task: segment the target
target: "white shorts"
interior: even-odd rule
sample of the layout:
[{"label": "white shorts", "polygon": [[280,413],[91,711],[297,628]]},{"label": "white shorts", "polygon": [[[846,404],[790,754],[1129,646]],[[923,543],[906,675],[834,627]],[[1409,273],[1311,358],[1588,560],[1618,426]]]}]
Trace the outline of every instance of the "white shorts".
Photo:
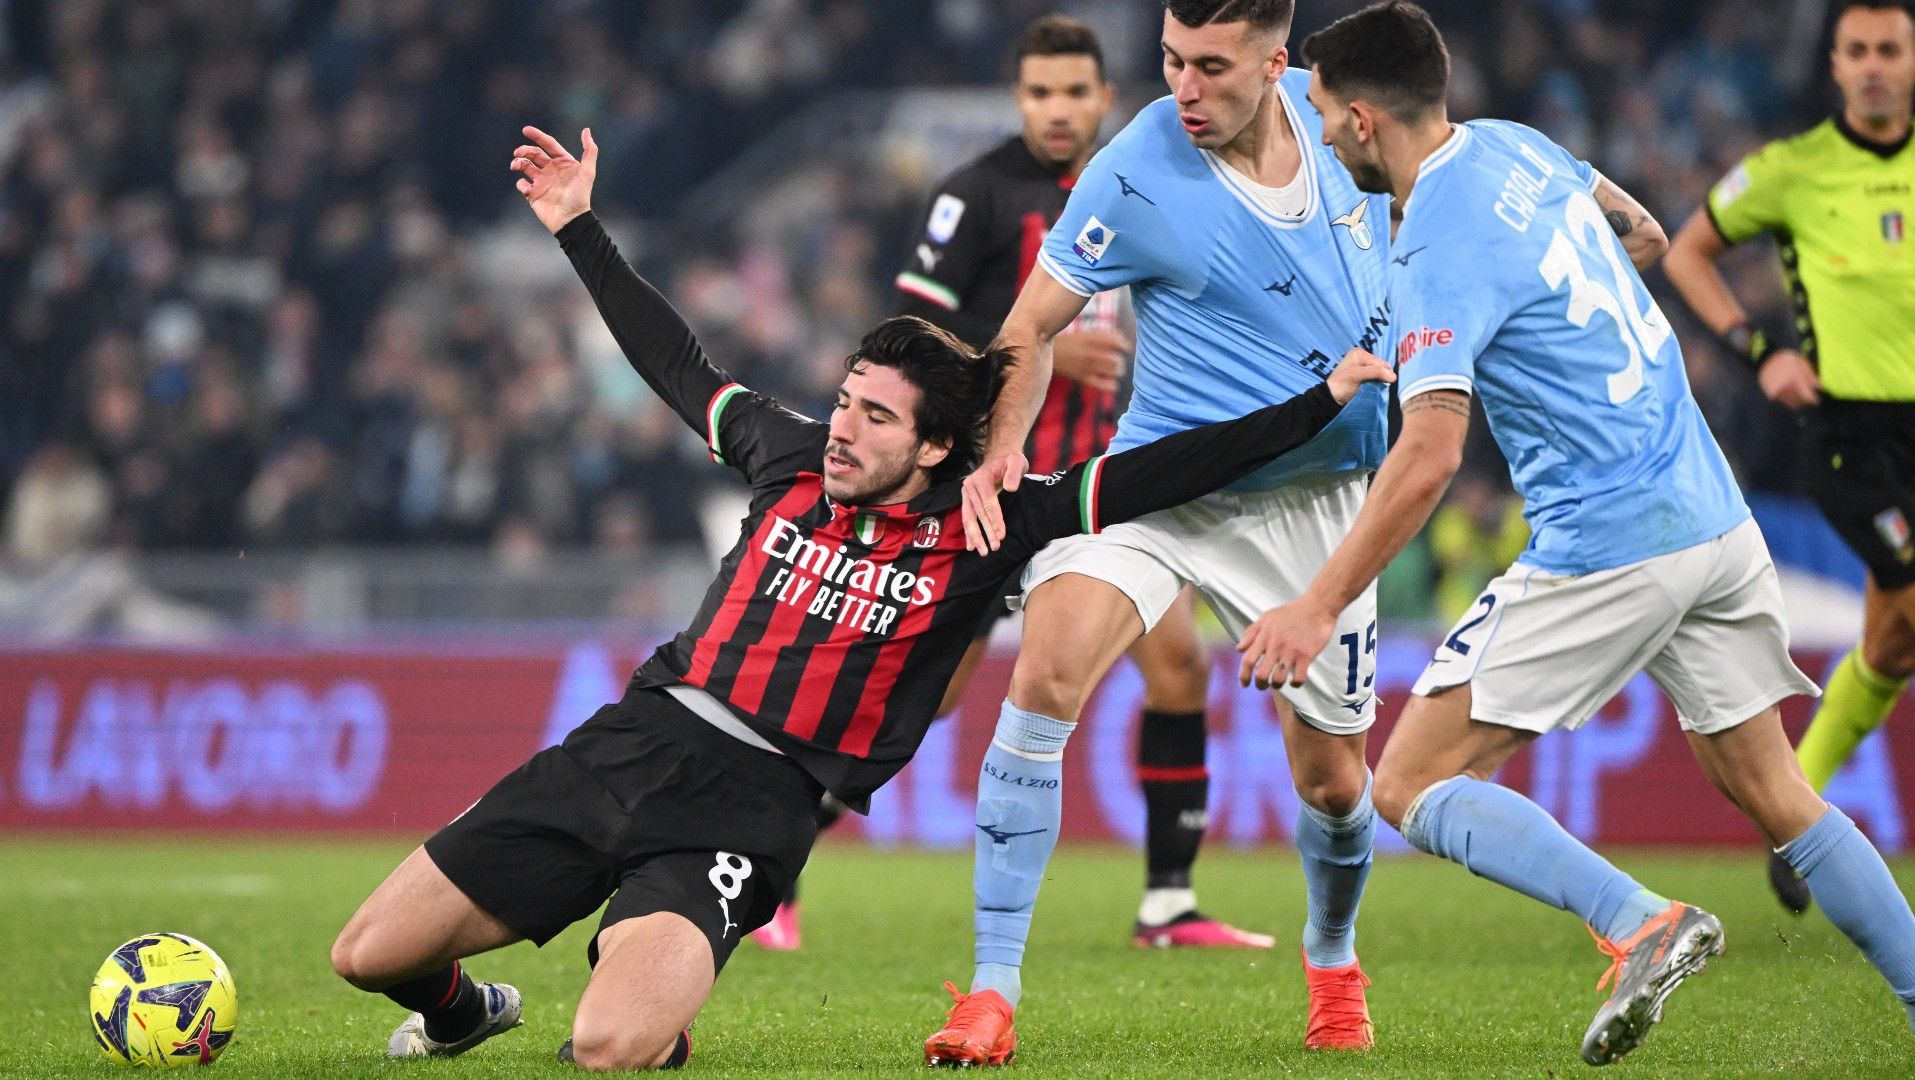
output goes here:
[{"label": "white shorts", "polygon": [[[1175,508],[1109,527],[1097,534],[1068,537],[1051,543],[1032,559],[1021,582],[1025,595],[1041,583],[1064,574],[1079,574],[1112,584],[1133,602],[1147,630],[1155,626],[1186,582],[1196,586],[1231,636],[1238,638],[1261,613],[1299,597],[1355,522],[1368,487],[1367,473],[1350,472],[1301,480],[1266,492],[1219,491]],[[1366,731],[1375,719],[1376,604],[1374,584],[1340,614],[1330,646],[1310,665],[1305,686],[1279,689],[1306,723],[1337,735]]]},{"label": "white shorts", "polygon": [[1675,705],[1682,728],[1706,735],[1732,728],[1788,697],[1820,691],[1792,662],[1778,577],[1759,529],[1751,519],[1713,540],[1638,563],[1583,575],[1557,575],[1518,563],[1492,582],[1450,633],[1412,689],[1419,696],[1468,682],[1472,690],[1471,719],[1536,732],[1580,726],[1644,669]]}]

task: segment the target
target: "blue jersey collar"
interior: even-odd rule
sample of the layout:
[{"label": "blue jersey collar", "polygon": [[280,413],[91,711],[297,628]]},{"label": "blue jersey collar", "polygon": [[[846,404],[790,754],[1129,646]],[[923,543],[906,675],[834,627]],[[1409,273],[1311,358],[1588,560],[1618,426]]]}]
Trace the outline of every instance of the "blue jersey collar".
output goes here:
[{"label": "blue jersey collar", "polygon": [[1471,136],[1468,126],[1453,123],[1451,136],[1422,162],[1409,197],[1404,200],[1403,213],[1406,218],[1416,192],[1431,173],[1452,161],[1467,143]]},{"label": "blue jersey collar", "polygon": [[1316,158],[1308,130],[1280,80],[1274,87],[1299,146],[1301,171],[1306,185],[1306,210],[1300,217],[1286,218],[1271,214],[1245,185],[1249,180],[1214,153],[1200,148],[1198,152],[1215,176],[1241,205],[1260,221],[1271,227],[1287,230],[1301,228],[1314,220],[1322,203]]}]

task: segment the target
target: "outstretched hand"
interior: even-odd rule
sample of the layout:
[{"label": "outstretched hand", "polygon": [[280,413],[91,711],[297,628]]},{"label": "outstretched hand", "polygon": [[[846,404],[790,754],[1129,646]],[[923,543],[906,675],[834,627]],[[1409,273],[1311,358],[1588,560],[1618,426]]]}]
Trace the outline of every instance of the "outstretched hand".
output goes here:
[{"label": "outstretched hand", "polygon": [[1309,667],[1327,645],[1334,630],[1337,613],[1315,604],[1307,597],[1266,611],[1247,629],[1236,647],[1242,655],[1238,677],[1241,685],[1267,689],[1282,685],[1301,686],[1306,682]]},{"label": "outstretched hand", "polygon": [[548,230],[556,234],[571,220],[590,210],[590,196],[596,172],[598,149],[589,128],[581,130],[582,158],[576,158],[554,138],[536,127],[527,125],[521,130],[533,145],[520,145],[514,152],[509,168],[520,174],[516,187]]}]

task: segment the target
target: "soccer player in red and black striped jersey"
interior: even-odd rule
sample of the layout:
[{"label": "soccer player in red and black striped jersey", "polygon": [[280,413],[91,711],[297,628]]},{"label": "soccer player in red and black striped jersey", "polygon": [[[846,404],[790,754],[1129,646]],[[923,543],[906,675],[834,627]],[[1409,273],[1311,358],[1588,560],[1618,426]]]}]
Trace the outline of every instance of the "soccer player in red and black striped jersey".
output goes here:
[{"label": "soccer player in red and black striped jersey", "polygon": [[983,428],[1009,356],[975,351],[946,332],[908,315],[879,324],[851,357],[830,423],[814,422],[738,385],[708,360],[685,322],[623,259],[589,208],[598,149],[586,131],[582,160],[530,127],[513,163],[520,191],[563,247],[635,369],[752,488],[748,517],[692,623],[639,667],[624,696],[512,773],[403,862],[351,919],[332,949],[334,969],[349,982],[414,1010],[388,1043],[394,1058],[455,1055],[520,1023],[518,991],[470,979],[460,960],[523,939],[541,943],[605,905],[589,954],[594,966],[561,1057],[592,1069],[625,1069],[681,1065],[689,1054],[688,1028],[741,934],[763,924],[804,862],[817,832],[813,812],[825,790],[857,809],[915,753],[973,628],[1009,568],[1051,540],[1179,504],[1246,474],[1318,433],[1365,381],[1394,378],[1381,360],[1345,365],[1325,383],[1283,404],[1085,463],[1003,497],[1009,539],[991,556],[968,552],[962,527],[960,480],[981,458]]},{"label": "soccer player in red and black striped jersey", "polygon": [[[905,299],[901,312],[920,315],[979,348],[991,343],[1034,265],[1045,235],[1062,212],[1077,177],[1089,160],[1113,99],[1098,40],[1087,25],[1068,17],[1050,16],[1033,23],[1020,40],[1014,55],[1021,132],[946,178],[929,204],[924,228],[895,284]],[[1209,666],[1196,629],[1194,592],[1187,587],[1161,620],[1127,650],[1146,683],[1135,761],[1146,804],[1146,883],[1133,934],[1138,945],[1269,948],[1275,940],[1208,918],[1198,911],[1191,873],[1208,822],[1205,714]],[[1034,473],[1047,474],[1104,452],[1116,428],[1119,383],[1131,354],[1134,326],[1127,289],[1094,294],[1067,330],[1053,338],[1053,376],[1024,451]],[[950,687],[944,711],[956,707],[1003,606],[987,617]]]}]

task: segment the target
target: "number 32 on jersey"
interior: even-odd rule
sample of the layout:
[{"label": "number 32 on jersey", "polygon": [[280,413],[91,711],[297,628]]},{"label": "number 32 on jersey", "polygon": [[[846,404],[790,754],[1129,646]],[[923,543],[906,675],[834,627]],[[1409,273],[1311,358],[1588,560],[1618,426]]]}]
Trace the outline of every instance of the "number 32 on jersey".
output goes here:
[{"label": "number 32 on jersey", "polygon": [[[1569,288],[1566,316],[1573,325],[1583,329],[1597,312],[1608,315],[1629,357],[1625,368],[1608,376],[1607,389],[1610,404],[1621,405],[1636,395],[1644,386],[1644,363],[1656,361],[1672,333],[1668,320],[1651,298],[1644,309],[1637,308],[1637,276],[1626,264],[1621,245],[1593,197],[1580,191],[1572,194],[1565,205],[1565,230],[1557,229],[1538,269],[1550,289]],[[1584,257],[1598,254],[1614,287],[1592,278],[1585,269]]]}]

